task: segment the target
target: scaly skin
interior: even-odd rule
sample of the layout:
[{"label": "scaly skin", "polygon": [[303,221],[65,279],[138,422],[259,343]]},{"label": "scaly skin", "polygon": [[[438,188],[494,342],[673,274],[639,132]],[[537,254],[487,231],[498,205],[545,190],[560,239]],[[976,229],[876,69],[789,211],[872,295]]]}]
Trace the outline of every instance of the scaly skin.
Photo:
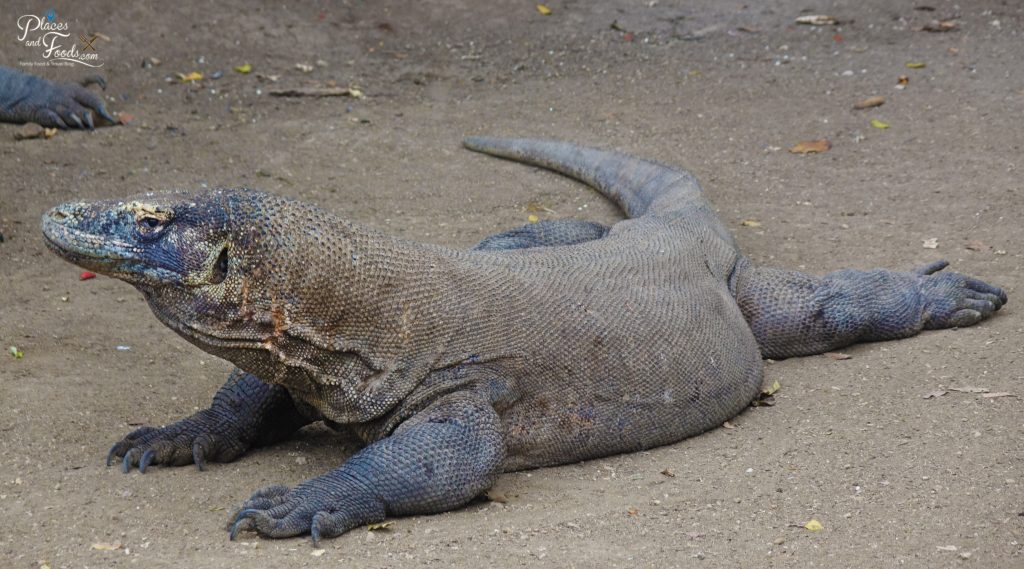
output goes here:
[{"label": "scaly skin", "polygon": [[489,236],[475,246],[473,250],[506,250],[526,248],[573,245],[605,237],[610,229],[602,225],[594,222],[568,219],[537,222]]},{"label": "scaly skin", "polygon": [[166,428],[136,431],[110,449],[126,468],[233,460],[250,448],[280,440],[308,422],[320,420],[361,437],[366,446],[334,470],[292,488],[273,486],[256,492],[234,515],[230,536],[250,528],[270,538],[310,533],[315,542],[390,515],[440,512],[460,506],[488,488],[502,471],[558,464],[668,444],[710,429],[741,412],[758,393],[762,378],[762,358],[819,353],[855,342],[908,337],[923,329],[971,325],[990,316],[1007,301],[1001,289],[955,273],[940,273],[943,261],[912,272],[846,270],[821,277],[756,266],[743,257],[690,174],[654,163],[559,142],[470,138],[468,148],[548,168],[579,179],[615,201],[632,218],[607,227],[573,220],[533,224],[492,236],[470,252],[404,241],[346,222],[312,206],[253,191],[227,189],[141,196],[134,200],[62,204],[43,216],[43,231],[52,250],[73,263],[129,282],[144,294],[157,318],[202,349],[238,366],[207,410]]},{"label": "scaly skin", "polygon": [[18,123],[34,122],[46,127],[69,128],[84,128],[93,129],[95,125],[93,116],[94,112],[111,122],[117,122],[106,110],[101,98],[85,87],[95,82],[105,89],[105,82],[101,77],[95,76],[85,79],[81,85],[65,83],[54,83],[43,78],[23,73],[11,68],[0,67],[0,121]]}]

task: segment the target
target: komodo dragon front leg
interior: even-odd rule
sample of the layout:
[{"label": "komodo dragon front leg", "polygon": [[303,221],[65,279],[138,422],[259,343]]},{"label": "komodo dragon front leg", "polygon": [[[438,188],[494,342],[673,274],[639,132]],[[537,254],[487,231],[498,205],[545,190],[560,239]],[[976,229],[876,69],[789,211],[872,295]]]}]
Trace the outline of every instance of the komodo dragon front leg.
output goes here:
[{"label": "komodo dragon front leg", "polygon": [[459,391],[439,399],[403,423],[391,434],[365,447],[331,472],[306,481],[291,489],[281,486],[272,486],[257,492],[241,507],[231,528],[231,540],[243,529],[251,528],[268,537],[286,537],[310,533],[315,544],[322,538],[333,537],[360,525],[381,521],[387,515],[404,515],[438,513],[463,505],[492,485],[499,472],[505,452],[498,415],[487,401],[473,392]]},{"label": "komodo dragon front leg", "polygon": [[867,271],[843,270],[817,277],[795,271],[757,267],[745,259],[741,259],[730,281],[730,288],[754,334],[765,358],[784,358],[822,353],[858,342],[898,339],[915,335],[922,330],[969,326],[989,317],[1007,301],[1006,293],[1000,288],[955,272],[939,272],[949,264],[944,261],[937,261],[911,272],[898,272],[879,269]]},{"label": "komodo dragon front leg", "polygon": [[163,428],[143,427],[129,434],[110,449],[107,459],[108,467],[114,458],[122,458],[122,470],[127,473],[133,465],[143,473],[150,464],[182,466],[193,462],[202,470],[206,461],[229,462],[236,459],[250,449],[271,444],[285,439],[311,420],[298,411],[291,397],[284,388],[267,384],[236,368],[215,396],[210,407]]}]

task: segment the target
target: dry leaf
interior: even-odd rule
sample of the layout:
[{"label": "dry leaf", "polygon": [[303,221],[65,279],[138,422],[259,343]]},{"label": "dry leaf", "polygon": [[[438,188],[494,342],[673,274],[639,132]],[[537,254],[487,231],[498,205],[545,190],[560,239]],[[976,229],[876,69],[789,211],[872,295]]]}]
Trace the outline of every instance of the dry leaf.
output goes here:
[{"label": "dry leaf", "polygon": [[884,122],[877,119],[872,119],[870,123],[872,127],[879,129],[886,129],[891,128],[889,124]]},{"label": "dry leaf", "polygon": [[818,139],[820,140],[801,141],[788,150],[790,152],[796,154],[803,154],[822,153],[828,151],[832,146],[831,142],[826,139]]},{"label": "dry leaf", "polygon": [[798,24],[819,26],[832,25],[837,25],[839,21],[835,18],[827,15],[804,15],[796,18],[795,22]]},{"label": "dry leaf", "polygon": [[394,523],[390,521],[386,521],[388,522],[384,522],[369,524],[367,526],[367,531],[373,531],[386,530]]},{"label": "dry leaf", "polygon": [[528,202],[526,206],[526,211],[529,213],[537,213],[544,212],[552,214],[555,214],[556,212],[543,204],[538,202]]},{"label": "dry leaf", "polygon": [[503,494],[491,491],[485,494],[485,497],[490,501],[498,503],[504,504],[508,502],[508,498]]},{"label": "dry leaf", "polygon": [[929,23],[922,27],[921,31],[936,33],[954,31],[958,29],[958,23],[954,20],[946,20],[940,21],[936,20]]},{"label": "dry leaf", "polygon": [[676,476],[674,472],[670,469],[667,469],[667,468],[660,472],[660,474],[661,474],[668,477],[674,477]]},{"label": "dry leaf", "polygon": [[953,545],[947,545],[945,546],[936,546],[937,549],[941,551],[947,551],[954,552],[958,550],[957,546]]},{"label": "dry leaf", "polygon": [[976,251],[990,250],[992,248],[980,240],[970,240],[965,244],[965,248],[969,250]]},{"label": "dry leaf", "polygon": [[300,71],[304,73],[310,73],[314,70],[314,66],[310,64],[306,63],[300,63],[295,63],[295,68]]},{"label": "dry leaf", "polygon": [[1016,395],[1008,392],[994,392],[990,393],[985,393],[980,396],[986,398],[1012,397],[1016,397]]},{"label": "dry leaf", "polygon": [[938,245],[938,238],[929,238],[923,240],[923,247],[930,249],[937,249]]},{"label": "dry leaf", "polygon": [[551,14],[552,10],[547,6],[543,4],[537,4],[536,6],[536,10],[542,15],[546,16]]},{"label": "dry leaf", "polygon": [[774,394],[781,388],[779,381],[775,380],[770,387],[763,388],[756,399],[751,402],[751,406],[757,407],[758,406],[775,406]]},{"label": "dry leaf", "polygon": [[47,139],[54,138],[60,130],[56,128],[45,128],[43,131],[43,137]]},{"label": "dry leaf", "polygon": [[823,526],[817,519],[812,519],[806,523],[803,527],[812,532],[817,532],[823,530]]},{"label": "dry leaf", "polygon": [[833,352],[826,352],[824,355],[832,359],[837,360],[847,360],[853,357],[845,353]]},{"label": "dry leaf", "polygon": [[990,389],[979,387],[950,387],[949,390],[954,391],[965,393],[988,393]]},{"label": "dry leaf", "polygon": [[751,227],[761,227],[762,224],[758,221],[754,219],[748,219],[741,221],[741,226]]},{"label": "dry leaf", "polygon": [[938,389],[927,393],[921,397],[924,399],[928,399],[937,398],[945,395],[948,393],[942,389]]},{"label": "dry leaf", "polygon": [[310,555],[315,557],[319,557],[325,554],[327,550],[323,549],[314,549],[310,554]]},{"label": "dry leaf", "polygon": [[122,546],[119,542],[109,543],[102,542],[99,542],[92,544],[91,549],[101,551],[112,551],[120,549]]},{"label": "dry leaf", "polygon": [[909,62],[905,64],[907,68],[914,69],[919,69],[924,68],[926,67],[926,63],[922,62]]},{"label": "dry leaf", "polygon": [[252,70],[252,65],[248,63],[243,64],[234,67],[234,71],[243,74],[249,74]]},{"label": "dry leaf", "polygon": [[640,511],[636,508],[630,508],[627,512],[628,515],[632,517],[637,517]]},{"label": "dry leaf", "polygon": [[735,429],[736,427],[734,424],[729,421],[725,421],[722,425],[723,428],[728,429]]},{"label": "dry leaf", "polygon": [[187,74],[177,73],[178,78],[182,82],[192,82],[204,79],[203,78],[203,74],[199,72],[194,71]]},{"label": "dry leaf", "polygon": [[873,96],[865,99],[854,104],[853,109],[861,110],[880,106],[885,103],[885,98],[881,96]]},{"label": "dry leaf", "polygon": [[909,77],[905,75],[902,75],[898,77],[898,81],[897,88],[903,89],[904,88],[909,84]]}]

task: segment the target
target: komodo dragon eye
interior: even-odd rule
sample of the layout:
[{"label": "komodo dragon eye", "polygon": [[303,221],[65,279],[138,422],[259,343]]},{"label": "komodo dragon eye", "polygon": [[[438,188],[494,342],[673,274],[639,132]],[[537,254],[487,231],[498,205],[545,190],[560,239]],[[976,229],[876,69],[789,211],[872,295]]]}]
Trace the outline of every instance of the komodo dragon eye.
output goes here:
[{"label": "komodo dragon eye", "polygon": [[171,219],[171,214],[164,212],[156,212],[144,211],[142,212],[137,212],[135,217],[137,230],[140,235],[144,237],[153,237],[162,231],[167,225]]}]

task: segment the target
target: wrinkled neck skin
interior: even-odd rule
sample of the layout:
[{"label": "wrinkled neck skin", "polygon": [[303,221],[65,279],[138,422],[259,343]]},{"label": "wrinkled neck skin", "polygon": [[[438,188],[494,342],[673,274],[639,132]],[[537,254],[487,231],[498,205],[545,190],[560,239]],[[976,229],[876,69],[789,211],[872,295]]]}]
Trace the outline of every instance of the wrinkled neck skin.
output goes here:
[{"label": "wrinkled neck skin", "polygon": [[[409,394],[430,371],[453,365],[468,356],[451,352],[452,318],[460,312],[449,266],[458,253],[441,247],[407,242],[343,221],[312,206],[268,196],[256,203],[243,198],[232,205],[230,215],[229,269],[224,282],[197,287],[137,285],[160,320],[205,351],[224,358],[266,382],[285,385],[293,396],[317,408],[327,419],[344,424],[365,422],[382,416]],[[443,312],[440,308],[442,297],[447,303]]]}]

